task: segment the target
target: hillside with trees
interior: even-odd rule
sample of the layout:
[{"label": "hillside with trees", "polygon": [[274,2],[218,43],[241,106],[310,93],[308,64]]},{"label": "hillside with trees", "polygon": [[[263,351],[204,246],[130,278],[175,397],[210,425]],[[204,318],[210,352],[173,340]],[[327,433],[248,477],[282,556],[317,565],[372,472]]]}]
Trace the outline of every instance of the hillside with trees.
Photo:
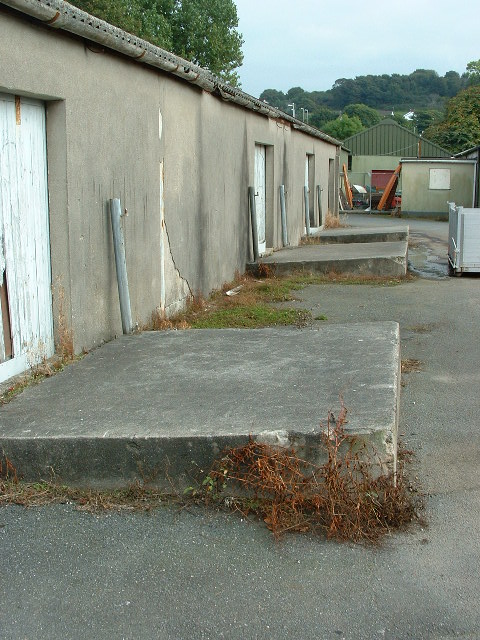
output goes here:
[{"label": "hillside with trees", "polygon": [[408,75],[392,74],[359,76],[353,79],[340,78],[336,81],[330,90],[307,92],[300,87],[293,87],[286,93],[272,89],[264,90],[259,98],[287,112],[289,103],[297,102],[314,113],[318,107],[327,108],[337,112],[352,104],[363,104],[377,110],[385,110],[391,112],[392,110],[407,111],[412,107],[424,109],[442,109],[446,101],[468,86],[468,74],[459,75],[457,71],[449,71],[442,77],[432,70],[419,69]]},{"label": "hillside with trees", "polygon": [[[337,80],[330,90],[308,92],[299,87],[294,87],[285,93],[272,89],[264,90],[259,98],[288,113],[292,114],[292,104],[296,106],[296,116],[338,139],[342,140],[378,123],[384,116],[393,117],[400,125],[410,128],[454,153],[480,143],[480,60],[467,63],[466,73],[461,75],[454,71],[449,71],[442,77],[432,70],[419,69],[408,75],[397,74],[376,76],[372,75]],[[408,119],[404,119],[404,113],[412,111]]]}]

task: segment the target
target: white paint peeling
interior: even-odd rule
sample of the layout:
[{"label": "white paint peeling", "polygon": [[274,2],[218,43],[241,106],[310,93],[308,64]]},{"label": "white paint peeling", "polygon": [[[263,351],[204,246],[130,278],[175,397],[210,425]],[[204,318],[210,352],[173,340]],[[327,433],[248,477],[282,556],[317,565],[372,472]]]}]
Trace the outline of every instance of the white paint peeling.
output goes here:
[{"label": "white paint peeling", "polygon": [[159,138],[161,141],[163,130],[163,117],[161,112],[159,108]]},{"label": "white paint peeling", "polygon": [[[45,111],[43,103],[21,97],[21,120],[18,119],[19,99],[12,95],[0,94],[0,203],[0,228],[1,242],[0,277],[5,271],[8,290],[9,310],[14,359],[0,363],[0,380],[6,380],[19,366],[22,370],[54,354],[52,315],[46,152]],[[3,344],[3,328],[0,323]]]}]

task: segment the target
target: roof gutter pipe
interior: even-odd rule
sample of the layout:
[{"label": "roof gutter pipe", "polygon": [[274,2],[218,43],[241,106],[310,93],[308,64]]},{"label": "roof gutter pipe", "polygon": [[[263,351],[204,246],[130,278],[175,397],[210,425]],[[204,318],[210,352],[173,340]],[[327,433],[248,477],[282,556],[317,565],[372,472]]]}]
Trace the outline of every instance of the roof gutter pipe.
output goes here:
[{"label": "roof gutter pipe", "polygon": [[87,13],[62,0],[0,0],[2,4],[35,18],[52,28],[61,29],[109,48],[143,63],[179,77],[211,93],[218,93],[222,99],[275,119],[280,119],[290,122],[293,127],[336,146],[341,146],[340,142],[317,129],[302,123],[289,115],[242,91],[229,85],[219,78],[202,68],[165,50]]}]

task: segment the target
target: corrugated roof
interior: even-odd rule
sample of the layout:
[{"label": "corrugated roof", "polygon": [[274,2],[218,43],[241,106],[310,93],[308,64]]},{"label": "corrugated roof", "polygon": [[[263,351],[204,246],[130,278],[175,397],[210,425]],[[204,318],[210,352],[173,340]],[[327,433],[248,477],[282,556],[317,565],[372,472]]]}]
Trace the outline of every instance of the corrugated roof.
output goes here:
[{"label": "corrugated roof", "polygon": [[387,156],[410,157],[451,157],[451,153],[434,143],[400,125],[391,119],[386,119],[381,122],[344,140],[343,143],[351,149],[353,155],[362,156]]},{"label": "corrugated roof", "polygon": [[38,20],[46,26],[71,33],[114,50],[139,62],[159,69],[182,79],[239,106],[275,119],[279,119],[290,122],[294,128],[336,146],[341,146],[341,142],[319,130],[304,123],[256,98],[226,83],[206,70],[174,54],[124,31],[83,11],[63,0],[4,0],[0,3]]}]

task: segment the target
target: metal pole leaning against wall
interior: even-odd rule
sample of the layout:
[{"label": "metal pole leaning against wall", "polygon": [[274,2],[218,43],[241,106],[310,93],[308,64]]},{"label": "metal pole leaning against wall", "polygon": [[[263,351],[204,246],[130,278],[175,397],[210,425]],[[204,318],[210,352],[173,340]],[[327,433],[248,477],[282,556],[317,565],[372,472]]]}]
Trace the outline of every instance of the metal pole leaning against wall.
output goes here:
[{"label": "metal pole leaning against wall", "polygon": [[282,242],[284,247],[288,246],[287,222],[286,214],[285,197],[285,186],[280,184],[280,202],[281,212],[282,234]]},{"label": "metal pole leaning against wall", "polygon": [[256,217],[255,191],[254,187],[248,187],[249,201],[251,222],[252,236],[253,252],[254,262],[258,262],[259,255],[258,242],[257,215]]},{"label": "metal pole leaning against wall", "polygon": [[305,219],[306,235],[309,236],[311,232],[310,227],[310,221],[309,202],[308,187],[304,185],[304,192],[305,214]]},{"label": "metal pole leaning against wall", "polygon": [[323,226],[323,216],[322,207],[321,194],[323,190],[320,185],[317,185],[317,198],[318,208],[319,226]]},{"label": "metal pole leaning against wall", "polygon": [[127,273],[126,265],[125,250],[123,231],[120,223],[121,217],[121,205],[119,199],[109,199],[113,238],[116,268],[122,325],[123,333],[128,334],[133,331]]}]

